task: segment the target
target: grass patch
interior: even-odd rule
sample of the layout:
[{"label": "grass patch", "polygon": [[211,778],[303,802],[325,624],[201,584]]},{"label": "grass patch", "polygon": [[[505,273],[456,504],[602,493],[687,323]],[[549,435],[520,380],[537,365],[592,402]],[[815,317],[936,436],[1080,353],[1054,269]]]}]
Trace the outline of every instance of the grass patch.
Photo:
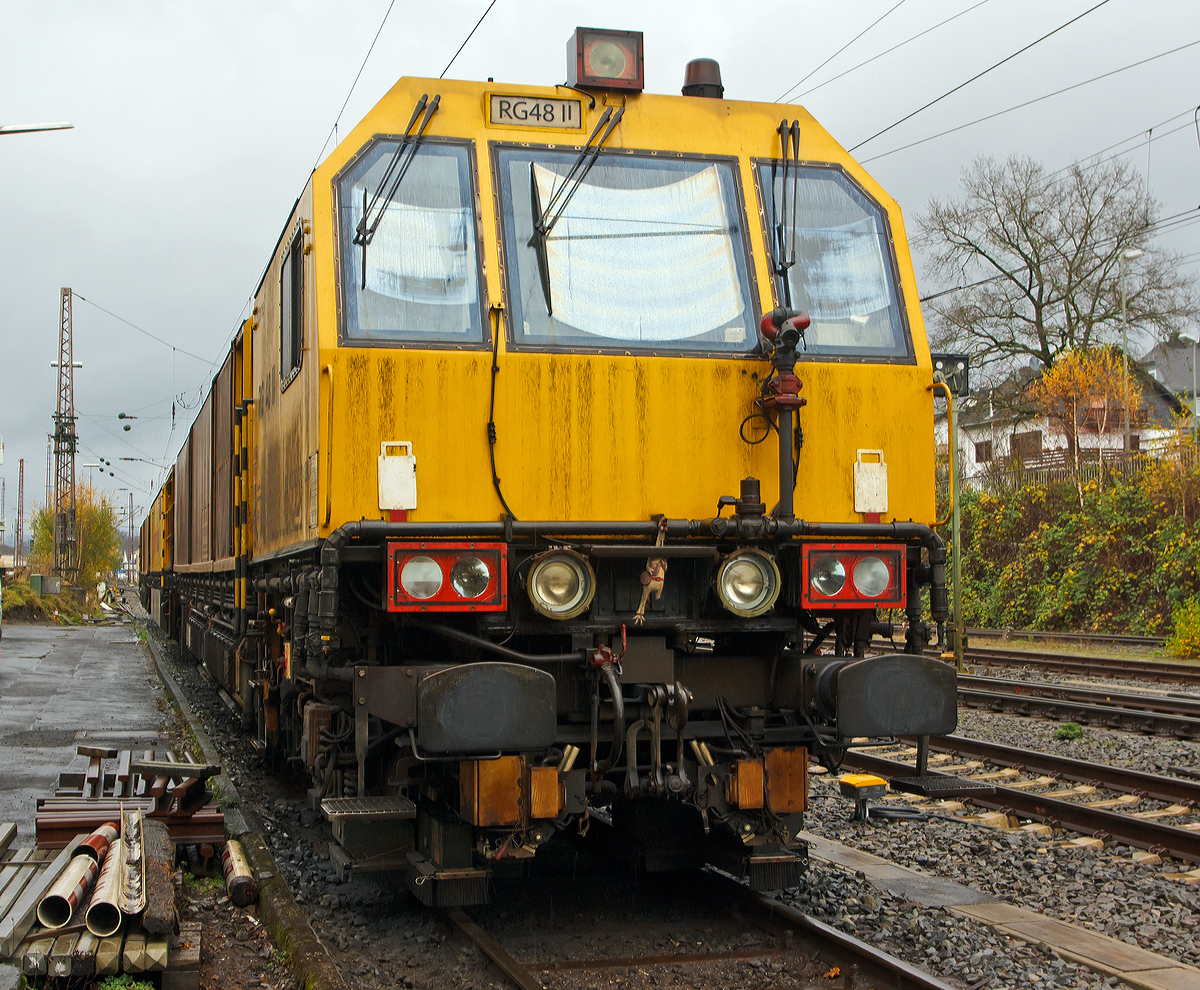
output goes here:
[{"label": "grass patch", "polygon": [[1065,741],[1072,741],[1080,739],[1084,734],[1083,729],[1080,725],[1074,722],[1066,722],[1054,731],[1053,736],[1056,740]]},{"label": "grass patch", "polygon": [[130,974],[108,976],[98,984],[100,990],[155,990],[154,984],[136,977]]},{"label": "grass patch", "polygon": [[68,595],[40,596],[34,593],[27,578],[6,582],[3,587],[2,598],[3,617],[6,622],[49,622],[64,625],[78,624],[93,615],[93,611]]}]

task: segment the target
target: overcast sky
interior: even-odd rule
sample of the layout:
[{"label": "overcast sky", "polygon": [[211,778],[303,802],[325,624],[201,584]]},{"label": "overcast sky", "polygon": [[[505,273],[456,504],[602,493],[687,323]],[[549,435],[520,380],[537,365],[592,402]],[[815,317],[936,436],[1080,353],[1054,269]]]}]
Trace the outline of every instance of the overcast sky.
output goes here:
[{"label": "overcast sky", "polygon": [[[390,0],[189,2],[0,2],[0,125],[70,120],[75,130],[0,137],[0,436],[4,438],[9,533],[14,523],[19,458],[25,458],[27,517],[46,492],[46,437],[54,408],[58,300],[62,286],[202,359],[171,350],[77,298],[74,307],[79,464],[106,457],[114,466],[105,488],[133,490],[139,520],[162,476],[158,464],[172,460],[266,260],[387,10]],[[648,91],[678,93],[686,60],[704,55],[720,60],[728,99],[772,101],[817,68],[795,95],[853,68],[799,101],[847,148],[854,145],[1092,6],[1097,0],[806,0],[737,5],[709,0],[610,2],[499,0],[448,74],[458,78],[549,85],[565,79],[565,43],[577,24],[644,31]],[[1194,125],[1200,45],[895,154],[884,154],[902,145],[1200,39],[1200,4],[1192,0],[1110,0],[1098,10],[855,152],[881,183],[901,203],[911,230],[930,198],[956,195],[961,171],[978,155],[1029,155],[1056,169],[1117,144],[1148,177],[1165,216],[1200,205],[1200,137]],[[438,76],[489,0],[397,1],[341,120],[343,136],[401,75]],[[1187,254],[1200,251],[1200,224],[1169,233],[1156,242]],[[963,11],[962,16],[859,69],[860,63]],[[140,417],[122,432],[121,411]]]}]

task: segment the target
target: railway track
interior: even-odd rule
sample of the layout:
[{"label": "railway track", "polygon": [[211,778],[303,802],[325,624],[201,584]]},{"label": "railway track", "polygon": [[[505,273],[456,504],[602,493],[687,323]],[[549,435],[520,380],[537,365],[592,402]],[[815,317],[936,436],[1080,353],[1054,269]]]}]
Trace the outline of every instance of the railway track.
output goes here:
[{"label": "railway track", "polygon": [[968,637],[1007,639],[1014,639],[1052,641],[1067,643],[1106,644],[1117,646],[1125,646],[1159,648],[1164,644],[1164,638],[1118,634],[1063,632],[1054,632],[1031,630],[1009,630],[982,628],[967,628]]},{"label": "railway track", "polygon": [[[955,774],[995,786],[994,794],[970,796],[971,805],[1006,813],[1034,823],[1041,823],[1200,863],[1200,781],[1172,778],[954,736],[932,738],[929,776],[945,779]],[[844,767],[889,778],[911,776],[917,749],[900,745],[851,750],[844,761]],[[943,804],[933,808],[953,809],[953,805]],[[1074,782],[1072,786],[1062,787],[1064,781]]]},{"label": "railway track", "polygon": [[1119,692],[1068,684],[1055,684],[960,674],[958,678],[959,703],[971,708],[1009,714],[1026,715],[1185,739],[1200,739],[1200,698],[1189,696]]},{"label": "railway track", "polygon": [[1100,678],[1115,678],[1195,685],[1200,685],[1200,664],[1163,661],[1139,660],[1126,658],[1070,655],[1047,652],[970,647],[964,659],[970,667],[1022,667],[1052,673],[1061,673]]},{"label": "railway track", "polygon": [[556,949],[551,956],[538,948],[538,938],[524,934],[514,937],[489,931],[462,908],[442,908],[441,917],[473,942],[519,990],[543,990],[556,974],[628,970],[678,972],[680,967],[702,967],[756,960],[774,960],[778,969],[788,969],[790,977],[808,977],[816,987],[841,974],[861,985],[908,990],[951,990],[946,983],[862,941],[763,894],[754,893],[742,883],[716,871],[706,870],[683,882],[697,887],[686,891],[694,903],[716,905],[731,912],[703,929],[711,934],[715,925],[730,924],[743,930],[739,940],[751,943],[742,947],[703,951],[683,948],[685,925],[673,922],[671,943],[682,951],[628,955],[587,952],[582,956],[561,950],[579,939],[577,935],[558,926],[550,938]]}]

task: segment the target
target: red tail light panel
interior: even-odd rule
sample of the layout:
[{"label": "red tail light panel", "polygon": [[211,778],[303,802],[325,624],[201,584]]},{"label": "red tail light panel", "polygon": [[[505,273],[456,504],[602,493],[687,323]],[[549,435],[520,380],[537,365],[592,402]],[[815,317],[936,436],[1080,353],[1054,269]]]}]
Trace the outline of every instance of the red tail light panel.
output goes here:
[{"label": "red tail light panel", "polygon": [[886,608],[903,608],[906,604],[905,567],[907,548],[902,544],[848,543],[813,543],[804,545],[802,552],[802,606],[808,610],[821,611],[874,606]]},{"label": "red tail light panel", "polygon": [[503,611],[507,609],[507,545],[503,543],[414,541],[387,543],[387,609],[393,612],[468,612]]}]

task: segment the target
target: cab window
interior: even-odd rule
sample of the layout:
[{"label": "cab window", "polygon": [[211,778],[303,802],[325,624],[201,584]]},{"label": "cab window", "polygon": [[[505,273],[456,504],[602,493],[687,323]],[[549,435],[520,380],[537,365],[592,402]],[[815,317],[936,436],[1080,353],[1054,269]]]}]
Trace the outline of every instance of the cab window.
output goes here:
[{"label": "cab window", "polygon": [[[484,341],[473,171],[467,146],[427,141],[421,144],[398,184],[394,181],[401,170],[390,169],[400,145],[396,140],[376,139],[337,179],[341,314],[340,339],[360,343],[480,346]],[[359,229],[365,211],[373,228],[368,240]]]},{"label": "cab window", "polygon": [[[759,187],[764,195],[763,212],[767,220],[767,238],[776,280],[776,299],[811,316],[805,342],[807,355],[855,358],[904,358],[911,354],[911,344],[897,290],[895,267],[886,214],[838,167],[800,166],[796,183],[788,180],[786,215],[777,216],[784,201],[782,163],[759,164]],[[784,273],[778,272],[782,260]]]},{"label": "cab window", "polygon": [[285,388],[299,371],[302,359],[303,343],[303,233],[297,232],[282,261],[280,285],[280,387]]},{"label": "cab window", "polygon": [[[757,345],[744,235],[733,165],[727,160],[690,160],[664,155],[601,154],[580,183],[568,181],[578,153],[513,147],[496,152],[496,169],[500,188],[505,267],[514,346],[527,349],[574,349],[617,352],[750,353]],[[539,222],[548,229],[534,236]]]}]

